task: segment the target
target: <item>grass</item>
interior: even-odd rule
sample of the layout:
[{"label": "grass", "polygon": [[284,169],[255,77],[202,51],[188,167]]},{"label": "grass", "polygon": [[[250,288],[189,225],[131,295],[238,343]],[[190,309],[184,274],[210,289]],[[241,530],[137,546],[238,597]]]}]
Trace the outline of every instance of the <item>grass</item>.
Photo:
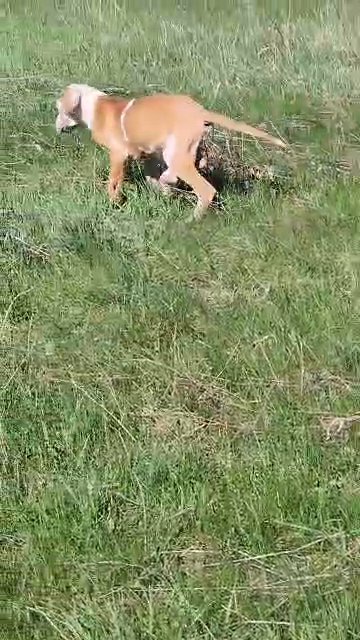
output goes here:
[{"label": "grass", "polygon": [[[187,1],[62,2],[10,0],[2,20],[2,162],[0,375],[1,393],[1,525],[2,637],[32,640],[173,639],[349,640],[359,636],[359,560],[360,538],[359,447],[356,423],[347,429],[334,418],[355,415],[359,408],[359,149],[358,58],[360,54],[357,3]],[[84,81],[99,87],[135,94],[160,90],[189,92],[209,106],[282,134],[292,145],[287,154],[263,148],[252,141],[240,141],[246,161],[273,165],[279,176],[280,194],[274,198],[265,184],[257,183],[250,198],[228,191],[223,194],[224,210],[196,224],[185,224],[190,205],[185,197],[169,202],[135,182],[126,184],[127,202],[120,211],[109,206],[104,185],[108,163],[106,155],[89,140],[88,131],[56,138],[54,99],[69,81]]]}]

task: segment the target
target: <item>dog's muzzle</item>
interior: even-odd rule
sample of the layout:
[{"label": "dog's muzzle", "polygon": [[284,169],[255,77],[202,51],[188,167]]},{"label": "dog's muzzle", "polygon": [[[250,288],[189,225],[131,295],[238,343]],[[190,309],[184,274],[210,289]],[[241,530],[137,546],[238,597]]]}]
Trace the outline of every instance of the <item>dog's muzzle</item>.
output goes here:
[{"label": "dog's muzzle", "polygon": [[56,119],[55,127],[56,129],[57,134],[59,134],[63,132],[72,128],[77,125],[77,122],[71,118],[62,114],[59,114]]}]

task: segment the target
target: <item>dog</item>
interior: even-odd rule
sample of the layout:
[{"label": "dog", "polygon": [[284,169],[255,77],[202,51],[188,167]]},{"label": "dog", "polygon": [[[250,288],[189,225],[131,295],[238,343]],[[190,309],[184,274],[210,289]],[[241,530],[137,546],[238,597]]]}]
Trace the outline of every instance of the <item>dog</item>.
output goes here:
[{"label": "dog", "polygon": [[86,125],[91,131],[93,140],[99,145],[108,149],[110,156],[110,171],[108,183],[108,193],[111,200],[116,201],[123,182],[125,161],[129,157],[138,158],[156,151],[161,151],[167,168],[162,173],[159,179],[159,188],[166,190],[179,179],[189,185],[198,197],[194,213],[196,219],[201,218],[213,200],[217,190],[199,173],[195,166],[196,153],[204,132],[209,124],[217,125],[223,128],[259,138],[280,148],[285,148],[286,144],[281,140],[243,122],[239,122],[217,112],[209,111],[189,96],[160,93],[131,99],[107,94],[91,86],[80,84],[70,84],[56,103],[58,111],[55,127],[58,133],[80,124]]}]

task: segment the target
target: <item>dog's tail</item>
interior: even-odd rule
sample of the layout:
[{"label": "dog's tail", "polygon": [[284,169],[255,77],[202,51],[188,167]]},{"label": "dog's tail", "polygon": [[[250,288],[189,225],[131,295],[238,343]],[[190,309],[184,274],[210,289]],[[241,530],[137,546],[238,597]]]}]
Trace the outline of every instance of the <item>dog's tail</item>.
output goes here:
[{"label": "dog's tail", "polygon": [[284,149],[287,145],[280,139],[272,136],[264,131],[251,126],[243,122],[237,121],[219,113],[205,110],[204,119],[206,124],[216,124],[225,129],[235,131],[261,139]]}]

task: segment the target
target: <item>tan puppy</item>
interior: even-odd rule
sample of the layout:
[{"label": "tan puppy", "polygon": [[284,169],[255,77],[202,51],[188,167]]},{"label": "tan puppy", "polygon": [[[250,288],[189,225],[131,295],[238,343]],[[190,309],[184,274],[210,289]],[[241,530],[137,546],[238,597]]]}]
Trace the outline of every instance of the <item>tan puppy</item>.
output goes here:
[{"label": "tan puppy", "polygon": [[160,177],[160,186],[165,189],[170,184],[176,182],[177,178],[187,183],[196,193],[198,200],[194,215],[198,218],[203,214],[213,199],[216,191],[199,173],[195,167],[196,151],[206,127],[210,122],[224,128],[260,138],[282,148],[286,146],[283,141],[244,123],[235,121],[224,115],[207,110],[188,96],[178,95],[158,94],[131,99],[108,95],[87,85],[71,84],[65,90],[61,98],[57,101],[58,115],[56,121],[56,128],[58,132],[78,124],[84,124],[91,130],[94,141],[110,151],[110,172],[108,190],[111,199],[115,200],[122,185],[125,159],[129,156],[137,158],[161,149],[167,168]]}]

